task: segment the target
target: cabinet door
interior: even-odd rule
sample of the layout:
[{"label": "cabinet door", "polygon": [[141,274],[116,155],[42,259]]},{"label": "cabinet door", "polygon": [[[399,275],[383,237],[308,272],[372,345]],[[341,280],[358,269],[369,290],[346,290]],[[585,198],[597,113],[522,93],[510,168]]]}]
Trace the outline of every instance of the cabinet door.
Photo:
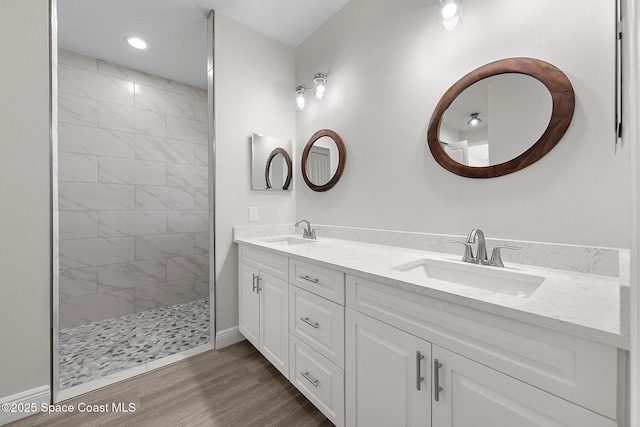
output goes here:
[{"label": "cabinet door", "polygon": [[282,280],[261,272],[258,287],[260,298],[260,350],[265,357],[287,378],[289,378],[289,352],[288,309],[288,283]]},{"label": "cabinet door", "polygon": [[431,344],[414,336],[350,309],[346,309],[346,424],[350,426],[431,426],[431,377],[430,373],[431,357]]},{"label": "cabinet door", "polygon": [[[436,359],[441,365],[438,371],[438,384],[434,384],[433,419],[433,427],[498,427],[507,426],[530,427],[554,426],[597,427],[613,427],[617,425],[614,421],[506,375],[433,344],[434,374],[435,379]],[[437,385],[443,388],[438,392],[434,391]]]},{"label": "cabinet door", "polygon": [[252,345],[260,350],[260,297],[256,288],[256,278],[259,274],[258,270],[243,263],[239,263],[239,330]]}]

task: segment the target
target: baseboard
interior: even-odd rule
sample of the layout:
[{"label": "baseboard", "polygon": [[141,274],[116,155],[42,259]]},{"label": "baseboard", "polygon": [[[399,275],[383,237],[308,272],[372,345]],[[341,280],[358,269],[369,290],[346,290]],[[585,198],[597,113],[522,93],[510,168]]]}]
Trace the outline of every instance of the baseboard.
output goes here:
[{"label": "baseboard", "polygon": [[9,396],[0,399],[0,426],[34,414],[41,412],[42,404],[49,405],[51,396],[50,386],[41,386]]},{"label": "baseboard", "polygon": [[239,326],[234,327],[230,328],[217,332],[215,338],[215,348],[218,349],[237,343],[241,341],[245,340],[245,338],[239,331]]}]

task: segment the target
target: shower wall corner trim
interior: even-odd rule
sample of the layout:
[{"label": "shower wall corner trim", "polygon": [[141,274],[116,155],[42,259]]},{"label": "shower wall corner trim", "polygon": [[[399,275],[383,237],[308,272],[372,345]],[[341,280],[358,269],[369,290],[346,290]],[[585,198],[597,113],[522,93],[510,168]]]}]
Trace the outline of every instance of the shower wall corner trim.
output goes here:
[{"label": "shower wall corner trim", "polygon": [[[215,240],[216,235],[215,206],[216,170],[216,131],[215,108],[215,87],[214,83],[215,65],[215,13],[212,9],[207,18],[207,43],[208,47],[207,52],[207,108],[208,116],[208,152],[209,206],[209,282],[210,322],[210,332],[211,340],[215,348],[219,348],[216,329],[216,283]],[[216,337],[215,341],[212,337]]]}]

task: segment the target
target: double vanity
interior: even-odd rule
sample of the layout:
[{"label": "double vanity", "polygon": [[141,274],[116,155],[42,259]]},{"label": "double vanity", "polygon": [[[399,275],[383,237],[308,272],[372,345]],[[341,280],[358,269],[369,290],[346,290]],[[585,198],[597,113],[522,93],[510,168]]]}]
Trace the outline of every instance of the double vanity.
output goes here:
[{"label": "double vanity", "polygon": [[337,426],[431,425],[436,426],[625,426],[628,338],[620,333],[619,277],[510,263],[501,266],[478,250],[479,240],[468,238],[459,255],[367,242],[325,237],[321,228],[316,239],[303,237],[292,227],[235,227],[234,240],[238,243],[239,269],[239,327],[242,334],[323,413]]}]

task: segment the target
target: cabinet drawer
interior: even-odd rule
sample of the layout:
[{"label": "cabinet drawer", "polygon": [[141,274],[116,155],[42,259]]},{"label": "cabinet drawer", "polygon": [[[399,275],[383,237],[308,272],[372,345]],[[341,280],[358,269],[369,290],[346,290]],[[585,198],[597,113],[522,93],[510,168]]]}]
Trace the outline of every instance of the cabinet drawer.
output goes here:
[{"label": "cabinet drawer", "polygon": [[337,426],[344,426],[344,371],[298,339],[293,334],[290,338],[290,381],[332,422]]},{"label": "cabinet drawer", "polygon": [[344,368],[344,307],[295,286],[289,286],[289,329],[291,333],[337,365]]},{"label": "cabinet drawer", "polygon": [[618,391],[616,381],[618,373],[618,349],[584,339],[450,303],[413,292],[354,276],[347,275],[346,295],[347,306],[482,364],[582,406],[612,419],[616,419]]},{"label": "cabinet drawer", "polygon": [[283,280],[288,281],[288,258],[285,256],[276,254],[249,246],[240,244],[239,247],[239,262],[243,263],[258,269],[261,271]]},{"label": "cabinet drawer", "polygon": [[344,273],[309,263],[298,260],[292,259],[289,265],[289,282],[297,286],[344,306]]}]

